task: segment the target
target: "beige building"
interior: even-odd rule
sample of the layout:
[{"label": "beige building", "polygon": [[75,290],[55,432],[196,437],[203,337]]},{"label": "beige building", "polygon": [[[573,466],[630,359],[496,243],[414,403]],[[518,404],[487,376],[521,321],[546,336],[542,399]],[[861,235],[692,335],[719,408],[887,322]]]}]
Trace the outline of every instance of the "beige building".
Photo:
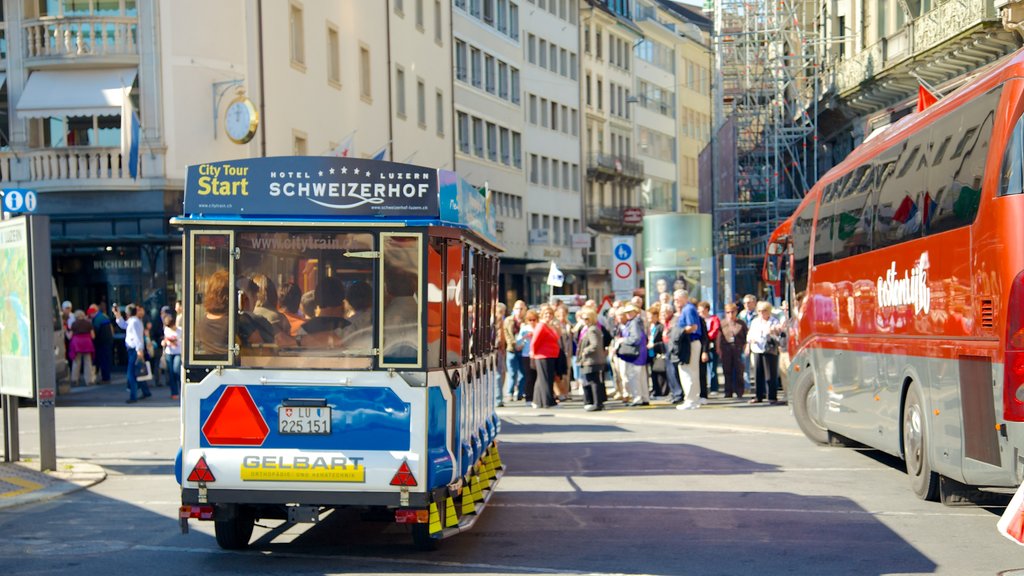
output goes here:
[{"label": "beige building", "polygon": [[[178,0],[48,0],[44,2],[9,2],[3,20],[8,50],[3,59],[5,116],[0,116],[8,143],[0,153],[0,179],[5,186],[39,190],[39,211],[51,217],[54,274],[62,294],[77,305],[90,302],[145,302],[153,311],[180,292],[180,236],[167,222],[179,212],[186,166],[198,162],[258,156],[342,153],[368,158],[384,151],[389,159],[448,168],[453,167],[451,3],[438,0],[338,1]],[[260,118],[250,141],[236,144],[224,132],[227,105],[241,97],[250,99]],[[132,108],[137,111],[140,127],[139,166],[133,178],[128,150],[120,142]]]}]

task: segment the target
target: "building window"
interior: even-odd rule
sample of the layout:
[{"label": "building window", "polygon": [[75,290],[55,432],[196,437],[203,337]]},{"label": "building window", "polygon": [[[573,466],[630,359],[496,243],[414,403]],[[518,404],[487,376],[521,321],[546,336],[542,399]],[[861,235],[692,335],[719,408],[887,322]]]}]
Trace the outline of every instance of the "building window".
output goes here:
[{"label": "building window", "polygon": [[369,48],[362,46],[360,48],[360,93],[362,98],[367,100],[372,98],[371,81],[371,61]]},{"label": "building window", "polygon": [[504,62],[499,61],[498,66],[498,96],[503,99],[509,99],[508,72],[508,65]]},{"label": "building window", "polygon": [[536,37],[532,34],[528,34],[527,53],[528,61],[532,64],[536,63]]},{"label": "building window", "polygon": [[511,101],[516,104],[520,104],[520,81],[519,70],[515,68],[511,68]]},{"label": "building window", "polygon": [[484,61],[485,79],[485,90],[490,93],[494,94],[496,91],[496,84],[495,60],[493,56],[489,55],[485,55]]},{"label": "building window", "polygon": [[495,124],[488,122],[486,126],[487,130],[487,158],[492,161],[497,162],[498,158],[498,132],[497,127]]},{"label": "building window", "polygon": [[494,7],[495,0],[483,0],[483,21],[491,25],[494,21],[495,11],[495,5]]},{"label": "building window", "polygon": [[327,60],[328,66],[327,75],[329,83],[340,87],[341,82],[340,59],[340,40],[338,28],[333,25],[329,24],[327,30],[327,40],[328,54]]},{"label": "building window", "polygon": [[290,3],[290,16],[289,20],[290,28],[290,55],[292,64],[302,67],[305,66],[303,10],[302,5],[295,3]]},{"label": "building window", "polygon": [[535,125],[537,124],[537,97],[533,94],[529,94],[529,123]]},{"label": "building window", "polygon": [[424,29],[424,4],[423,0],[415,0],[415,23],[417,28],[421,31]]},{"label": "building window", "polygon": [[404,14],[404,0],[394,0],[394,9],[397,14],[402,15]]},{"label": "building window", "polygon": [[435,0],[434,5],[434,39],[437,44],[442,45],[443,43],[442,31],[443,25],[442,26],[443,16],[442,5],[440,0]]},{"label": "building window", "polygon": [[406,118],[405,76],[404,69],[400,66],[397,65],[395,75],[395,94],[396,101],[395,103],[397,116],[401,118]]},{"label": "building window", "polygon": [[436,93],[435,103],[436,101],[436,108],[435,112],[437,125],[436,130],[437,135],[443,137],[445,132],[444,127],[444,96],[442,91],[438,90]]},{"label": "building window", "polygon": [[513,165],[517,168],[522,168],[522,151],[521,134],[517,132],[512,132],[512,147]]},{"label": "building window", "polygon": [[427,125],[426,120],[426,93],[425,84],[422,79],[418,79],[417,84],[417,120],[419,125],[422,129],[426,129]]},{"label": "building window", "polygon": [[509,130],[504,127],[500,127],[500,155],[501,163],[508,165],[511,163],[510,136]]},{"label": "building window", "polygon": [[473,85],[478,88],[482,86],[482,59],[481,52],[475,48],[470,48],[471,74],[471,81]]},{"label": "building window", "polygon": [[308,136],[303,132],[293,130],[293,147],[292,152],[294,156],[304,156],[308,154]]},{"label": "building window", "polygon": [[458,134],[458,145],[460,151],[466,154],[470,154],[470,149],[469,116],[463,112],[457,112]]},{"label": "building window", "polygon": [[456,75],[457,80],[465,82],[467,79],[468,74],[466,58],[467,60],[467,47],[465,42],[461,40],[455,40],[455,47]]},{"label": "building window", "polygon": [[474,146],[474,152],[477,157],[484,158],[484,134],[483,121],[479,118],[472,118]]},{"label": "building window", "polygon": [[519,40],[519,9],[515,3],[510,4],[509,19],[509,27],[510,37],[514,40]]}]

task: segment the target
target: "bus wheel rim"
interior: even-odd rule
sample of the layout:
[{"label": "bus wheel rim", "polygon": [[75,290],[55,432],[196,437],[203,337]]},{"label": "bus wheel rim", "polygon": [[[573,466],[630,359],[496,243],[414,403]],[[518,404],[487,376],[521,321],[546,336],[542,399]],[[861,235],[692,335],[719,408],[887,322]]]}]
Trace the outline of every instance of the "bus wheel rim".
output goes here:
[{"label": "bus wheel rim", "polygon": [[906,458],[909,468],[913,471],[915,475],[920,473],[922,461],[922,444],[921,417],[920,408],[915,402],[907,406],[904,422],[904,439]]}]

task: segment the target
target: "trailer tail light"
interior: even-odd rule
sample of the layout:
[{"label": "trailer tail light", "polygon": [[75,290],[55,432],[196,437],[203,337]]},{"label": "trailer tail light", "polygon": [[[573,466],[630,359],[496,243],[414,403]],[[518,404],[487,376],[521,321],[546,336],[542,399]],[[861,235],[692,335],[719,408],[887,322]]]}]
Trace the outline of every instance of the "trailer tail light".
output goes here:
[{"label": "trailer tail light", "polygon": [[187,478],[188,481],[193,482],[215,482],[215,478],[210,470],[206,461],[205,462],[205,457],[200,457],[198,461]]},{"label": "trailer tail light", "polygon": [[214,507],[207,505],[184,505],[179,508],[179,519],[190,519],[209,520],[213,519],[214,511]]},{"label": "trailer tail light", "polygon": [[395,522],[399,524],[424,524],[429,522],[429,511],[425,509],[419,509],[415,510],[409,509],[397,509],[395,512]]},{"label": "trailer tail light", "polygon": [[401,486],[412,487],[417,486],[417,481],[412,473],[407,461],[403,461],[397,472],[391,480],[390,485],[395,486]]},{"label": "trailer tail light", "polygon": [[1024,270],[1015,277],[1012,284],[1007,308],[1004,365],[1003,411],[1003,418],[1009,421],[1024,422]]},{"label": "trailer tail light", "polygon": [[260,446],[269,434],[269,428],[247,389],[243,386],[228,386],[201,429],[210,445],[233,445]]}]

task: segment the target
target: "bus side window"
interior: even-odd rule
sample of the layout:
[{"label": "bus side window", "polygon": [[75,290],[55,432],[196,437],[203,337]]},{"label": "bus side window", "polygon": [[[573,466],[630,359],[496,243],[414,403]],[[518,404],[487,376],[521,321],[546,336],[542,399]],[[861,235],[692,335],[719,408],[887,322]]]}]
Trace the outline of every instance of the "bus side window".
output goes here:
[{"label": "bus side window", "polygon": [[797,290],[805,290],[807,286],[810,254],[810,243],[814,220],[815,202],[811,202],[799,213],[793,225],[792,237],[793,247],[793,270],[794,282]]},{"label": "bus side window", "polygon": [[929,179],[929,193],[923,203],[925,234],[934,234],[971,224],[974,220],[980,203],[982,179],[994,122],[994,114],[1002,89],[998,88],[965,104],[959,114],[941,119],[936,122],[933,132],[935,141],[952,135],[953,151],[949,158],[941,162],[932,164]]},{"label": "bus side window", "polygon": [[443,262],[443,257],[445,241],[441,238],[430,238],[428,243],[427,258],[427,341],[427,368],[436,368],[442,366],[442,347],[445,290]]},{"label": "bus side window", "polygon": [[194,282],[192,289],[192,315],[188,322],[194,329],[189,331],[191,359],[195,361],[225,363],[229,361],[231,308],[230,236],[224,233],[198,234],[192,235],[192,271]]},{"label": "bus side window", "polygon": [[463,362],[463,324],[462,309],[464,301],[463,294],[463,244],[458,240],[448,240],[447,255],[445,298],[446,366],[458,365]]},{"label": "bus side window", "polygon": [[999,195],[1002,196],[1020,194],[1024,188],[1024,178],[1022,178],[1022,169],[1024,169],[1024,115],[1017,120],[1006,148],[1002,162]]},{"label": "bus side window", "polygon": [[381,233],[383,291],[384,298],[381,304],[382,328],[381,332],[382,364],[415,365],[420,362],[421,333],[419,296],[420,279],[421,237],[417,235]]}]

